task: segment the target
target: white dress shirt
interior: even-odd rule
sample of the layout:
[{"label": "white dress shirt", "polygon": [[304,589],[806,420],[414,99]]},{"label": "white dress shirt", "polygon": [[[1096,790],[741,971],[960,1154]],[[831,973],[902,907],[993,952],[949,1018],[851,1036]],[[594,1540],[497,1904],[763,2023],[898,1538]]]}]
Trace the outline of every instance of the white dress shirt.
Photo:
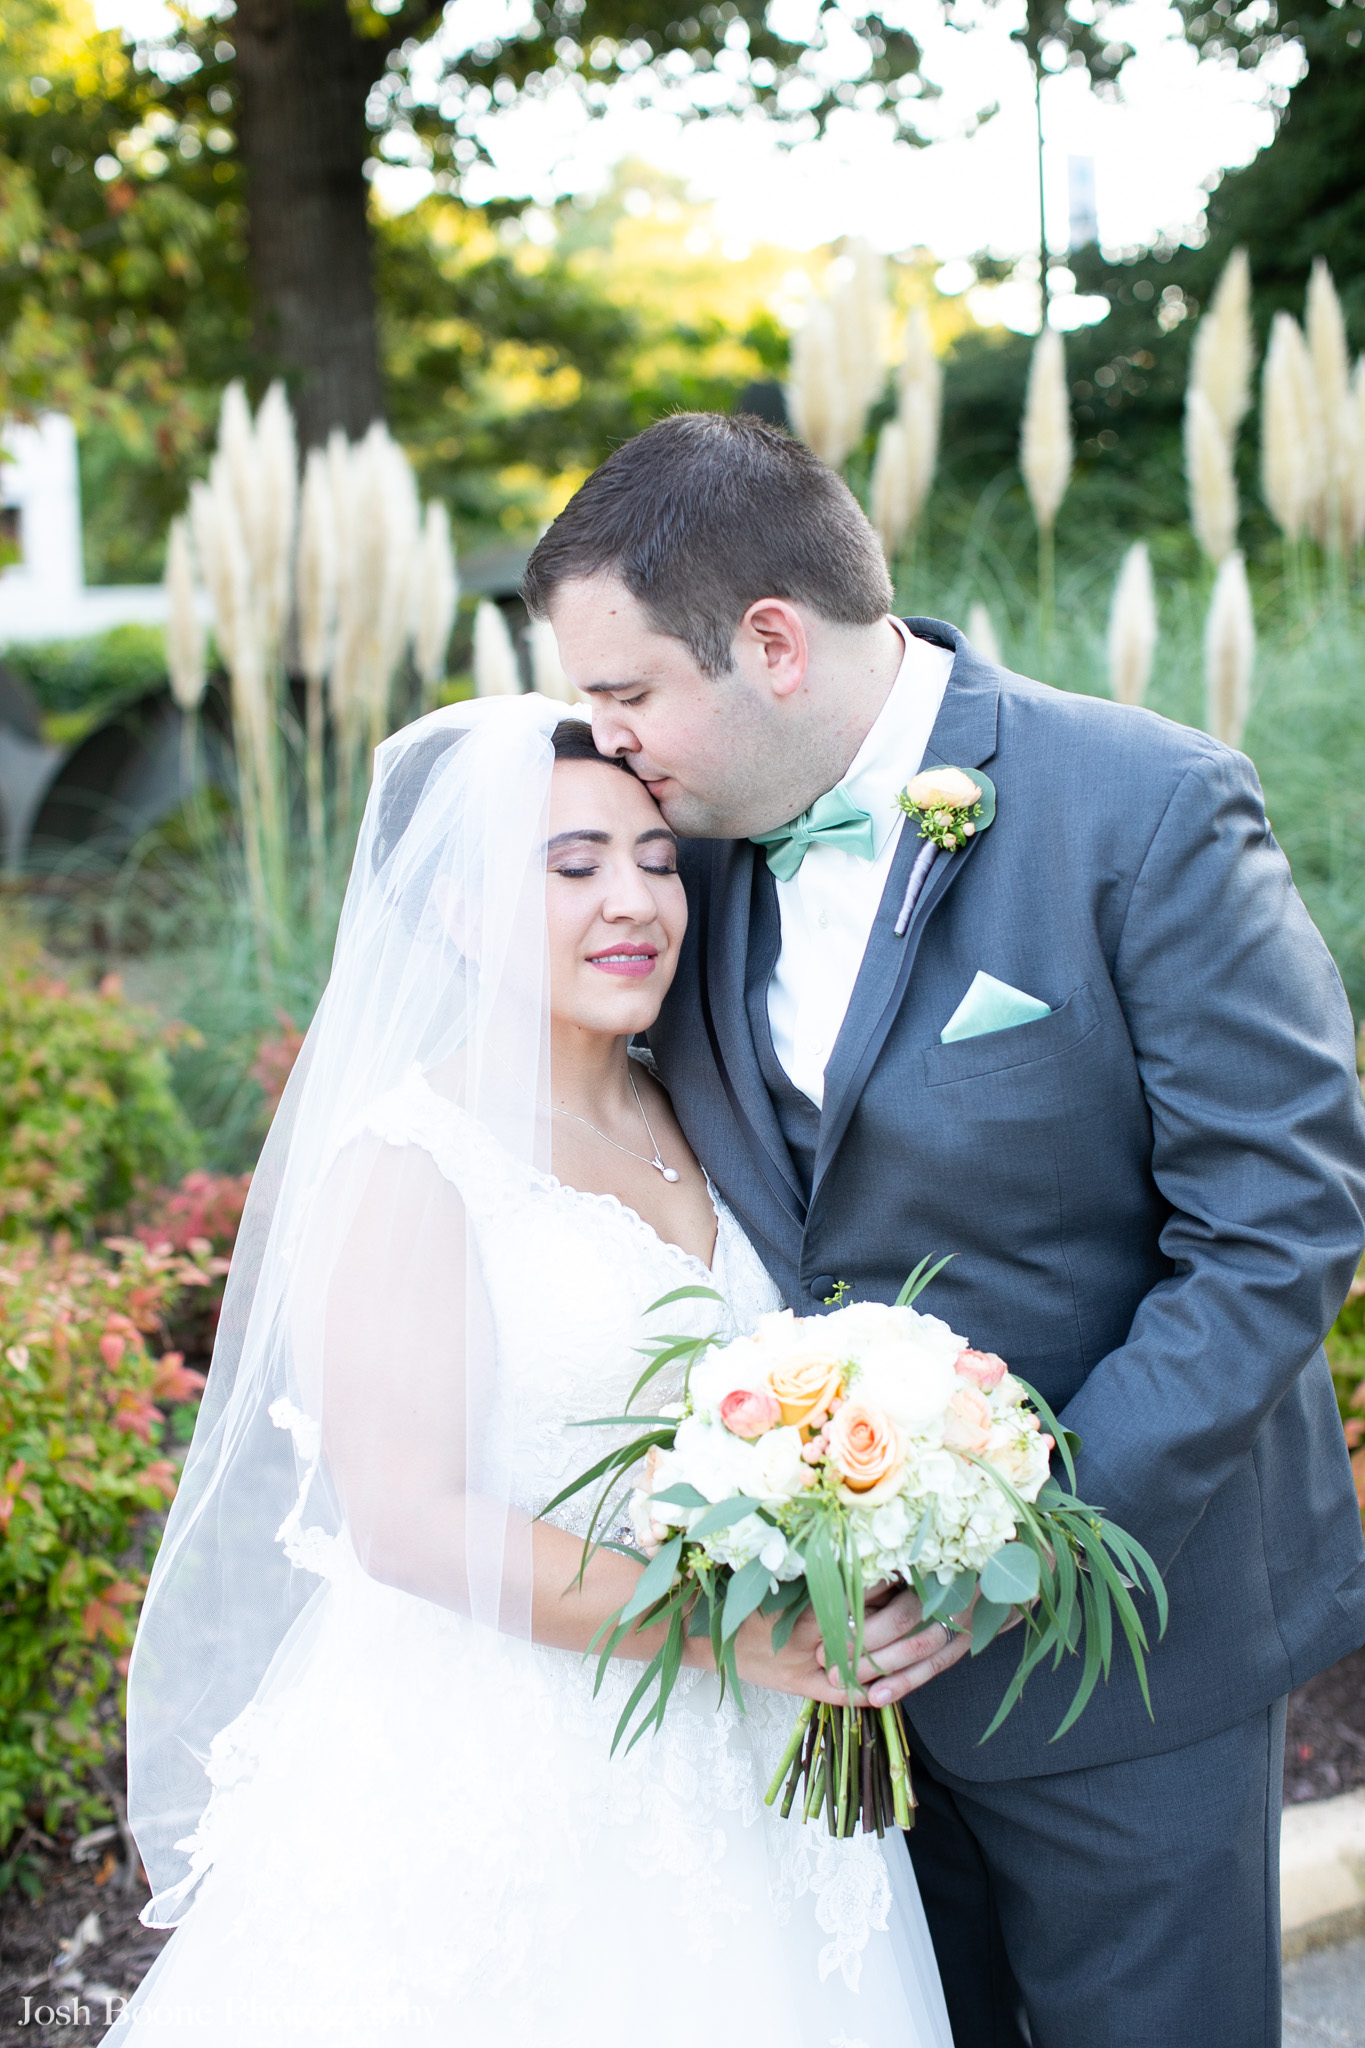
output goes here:
[{"label": "white dress shirt", "polygon": [[903,658],[888,698],[838,787],[873,818],[875,856],[872,860],[817,842],[809,847],[795,876],[777,884],[782,943],[766,994],[775,1055],[793,1083],[817,1105],[823,1106],[824,1071],[843,1023],[905,819],[894,799],[919,770],[954,661],[953,651],[914,636],[898,619],[893,621],[906,643]]}]

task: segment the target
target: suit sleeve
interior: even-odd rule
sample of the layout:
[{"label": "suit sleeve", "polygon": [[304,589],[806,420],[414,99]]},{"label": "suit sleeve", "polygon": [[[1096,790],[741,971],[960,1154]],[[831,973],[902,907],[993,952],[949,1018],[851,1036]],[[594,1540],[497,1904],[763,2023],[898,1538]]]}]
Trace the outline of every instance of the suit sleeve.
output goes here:
[{"label": "suit sleeve", "polygon": [[1365,1205],[1365,1131],[1349,1007],[1332,958],[1307,913],[1267,824],[1257,774],[1244,756],[1220,749],[1201,757],[1179,781],[1147,850],[1129,901],[1114,970],[1153,1124],[1153,1176],[1171,1211],[1160,1241],[1174,1271],[1142,1300],[1125,1344],[1100,1361],[1061,1418],[1083,1437],[1077,1488],[1143,1541],[1163,1569],[1178,1552],[1216,1491],[1251,1447],[1266,1418],[1312,1359],[1345,1297],[1361,1251]]}]

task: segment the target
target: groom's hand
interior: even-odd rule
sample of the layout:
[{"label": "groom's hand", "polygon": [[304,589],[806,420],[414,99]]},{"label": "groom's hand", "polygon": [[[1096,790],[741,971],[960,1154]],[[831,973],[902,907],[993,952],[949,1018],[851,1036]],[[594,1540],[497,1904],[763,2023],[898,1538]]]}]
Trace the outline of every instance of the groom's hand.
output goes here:
[{"label": "groom's hand", "polygon": [[[872,1707],[887,1706],[916,1690],[969,1654],[970,1634],[959,1633],[936,1621],[921,1629],[922,1612],[919,1596],[907,1589],[878,1588],[869,1593],[865,1610],[864,1655],[856,1674]],[[826,1662],[822,1643],[815,1649],[819,1663]]]}]

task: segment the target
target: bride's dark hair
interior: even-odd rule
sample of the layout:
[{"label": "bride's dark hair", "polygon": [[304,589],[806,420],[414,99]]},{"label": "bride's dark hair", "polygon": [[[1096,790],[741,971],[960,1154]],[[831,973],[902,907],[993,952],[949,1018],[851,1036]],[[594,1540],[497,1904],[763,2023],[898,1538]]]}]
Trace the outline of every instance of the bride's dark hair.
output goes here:
[{"label": "bride's dark hair", "polygon": [[553,752],[556,763],[567,761],[591,761],[631,772],[626,761],[619,757],[606,756],[599,752],[593,741],[591,725],[583,718],[566,718],[557,723],[552,735]]}]

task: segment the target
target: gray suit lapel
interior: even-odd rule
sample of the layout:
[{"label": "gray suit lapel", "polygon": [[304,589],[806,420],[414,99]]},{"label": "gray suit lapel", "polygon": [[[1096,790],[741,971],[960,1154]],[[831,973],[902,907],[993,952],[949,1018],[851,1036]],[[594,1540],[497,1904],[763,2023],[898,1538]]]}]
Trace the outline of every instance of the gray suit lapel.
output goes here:
[{"label": "gray suit lapel", "polygon": [[[937,853],[903,938],[894,936],[894,925],[920,842],[914,832],[903,829],[841,1031],[826,1068],[824,1100],[812,1198],[845,1133],[860,1091],[884,1042],[906,988],[924,924],[951,887],[980,841],[974,838],[955,854]],[[955,658],[942,704],[922,760],[925,767],[952,765],[968,769],[983,765],[995,752],[999,689],[996,669],[977,655],[957,629],[941,621],[913,616],[905,622],[916,635],[954,648]]]},{"label": "gray suit lapel", "polygon": [[699,935],[700,994],[703,1020],[730,1108],[772,1193],[799,1230],[805,1227],[805,1199],[762,1074],[749,1025],[746,1001],[746,969],[756,849],[746,841],[714,843],[712,886],[703,898],[706,927]]}]

